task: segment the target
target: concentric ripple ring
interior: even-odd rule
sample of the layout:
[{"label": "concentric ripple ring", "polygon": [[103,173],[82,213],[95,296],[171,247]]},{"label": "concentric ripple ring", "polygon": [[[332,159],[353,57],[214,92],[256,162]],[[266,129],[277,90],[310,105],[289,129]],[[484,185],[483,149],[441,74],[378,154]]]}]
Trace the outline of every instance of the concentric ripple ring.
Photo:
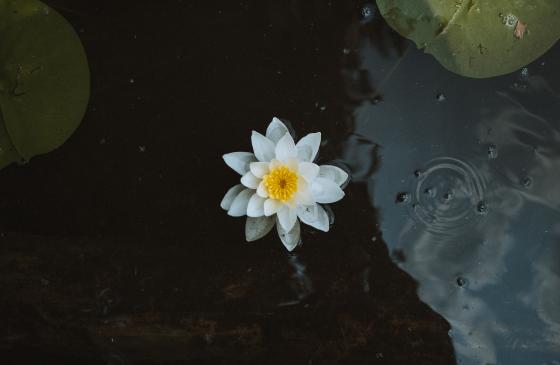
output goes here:
[{"label": "concentric ripple ring", "polygon": [[484,196],[486,184],[481,174],[473,167],[467,163],[458,159],[450,157],[441,157],[429,161],[424,168],[416,173],[415,186],[412,190],[412,203],[409,207],[410,213],[413,218],[425,225],[429,232],[442,234],[454,234],[469,226],[481,216],[485,214],[487,209]]}]

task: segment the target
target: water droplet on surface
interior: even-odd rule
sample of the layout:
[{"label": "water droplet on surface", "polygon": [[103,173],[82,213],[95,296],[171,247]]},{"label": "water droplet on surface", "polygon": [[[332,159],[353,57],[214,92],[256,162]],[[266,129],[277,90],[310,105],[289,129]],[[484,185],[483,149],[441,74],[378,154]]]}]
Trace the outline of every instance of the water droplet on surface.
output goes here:
[{"label": "water droplet on surface", "polygon": [[498,156],[498,147],[494,144],[490,144],[488,147],[487,152],[489,160],[490,159],[496,159]]},{"label": "water droplet on surface", "polygon": [[424,195],[429,198],[434,198],[436,195],[436,190],[433,188],[426,188],[424,191]]},{"label": "water droplet on surface", "polygon": [[468,284],[468,280],[466,278],[459,276],[458,278],[457,276],[456,282],[458,286],[463,288],[467,286]]},{"label": "water droplet on surface", "polygon": [[527,176],[528,177],[523,178],[521,182],[524,188],[530,188],[532,186],[533,182],[532,178]]},{"label": "water droplet on surface", "polygon": [[486,215],[488,212],[488,208],[487,204],[483,201],[482,201],[477,204],[477,210],[478,214],[482,215]]},{"label": "water droplet on surface", "polygon": [[411,196],[409,193],[405,192],[401,192],[397,194],[396,199],[396,203],[401,204],[406,204],[411,201]]}]

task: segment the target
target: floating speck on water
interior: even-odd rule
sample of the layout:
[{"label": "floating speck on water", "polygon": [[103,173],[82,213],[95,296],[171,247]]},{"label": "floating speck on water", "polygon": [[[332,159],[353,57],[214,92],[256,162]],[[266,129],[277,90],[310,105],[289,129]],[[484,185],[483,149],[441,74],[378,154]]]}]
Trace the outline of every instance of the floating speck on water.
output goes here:
[{"label": "floating speck on water", "polygon": [[529,76],[529,71],[527,67],[523,67],[525,68],[522,68],[521,73],[520,72],[521,76],[521,77],[526,78]]},{"label": "floating speck on water", "polygon": [[406,204],[411,201],[411,196],[409,193],[405,192],[401,192],[397,194],[396,199],[396,203],[401,204]]},{"label": "floating speck on water", "polygon": [[414,176],[418,178],[422,177],[423,175],[423,171],[418,169],[419,170],[415,170],[414,172]]},{"label": "floating speck on water", "polygon": [[468,280],[466,278],[459,276],[458,278],[457,276],[456,282],[458,286],[463,288],[467,286],[468,284]]},{"label": "floating speck on water", "polygon": [[528,177],[523,178],[522,183],[521,181],[522,185],[526,188],[530,188],[531,187],[533,182],[532,178],[527,176]]},{"label": "floating speck on water", "polygon": [[490,144],[488,147],[487,152],[489,160],[490,159],[496,159],[498,156],[498,147],[494,144]]},{"label": "floating speck on water", "polygon": [[486,215],[488,212],[488,208],[487,204],[483,201],[482,201],[478,203],[476,209],[478,213],[478,214],[482,215]]},{"label": "floating speck on water", "polygon": [[436,101],[441,102],[445,101],[446,100],[446,96],[442,93],[437,93],[436,96]]},{"label": "floating speck on water", "polygon": [[444,202],[445,201],[450,201],[452,200],[454,196],[452,192],[448,192],[443,195]]}]

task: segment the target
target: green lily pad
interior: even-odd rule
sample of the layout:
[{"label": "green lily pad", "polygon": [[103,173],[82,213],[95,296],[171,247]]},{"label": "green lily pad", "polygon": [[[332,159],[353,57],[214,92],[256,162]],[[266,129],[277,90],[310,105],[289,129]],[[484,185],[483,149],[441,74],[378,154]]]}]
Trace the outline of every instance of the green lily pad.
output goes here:
[{"label": "green lily pad", "polygon": [[0,0],[0,168],[14,161],[27,161],[33,156],[50,152],[63,144],[81,123],[88,103],[90,88],[90,76],[86,55],[80,40],[73,28],[60,14],[38,0]]},{"label": "green lily pad", "polygon": [[492,77],[512,72],[528,64],[543,54],[555,44],[560,37],[560,0],[377,0],[379,10],[390,26],[402,35],[414,41],[418,47],[433,55],[445,68],[460,75],[476,78]]}]

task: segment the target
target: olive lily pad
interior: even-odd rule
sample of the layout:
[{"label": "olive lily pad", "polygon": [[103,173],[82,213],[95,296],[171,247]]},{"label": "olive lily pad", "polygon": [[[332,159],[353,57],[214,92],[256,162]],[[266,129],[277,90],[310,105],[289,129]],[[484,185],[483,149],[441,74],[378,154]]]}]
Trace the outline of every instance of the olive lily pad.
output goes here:
[{"label": "olive lily pad", "polygon": [[78,36],[70,24],[58,13],[38,0],[0,0],[0,169],[13,161],[27,161],[33,156],[50,152],[63,144],[81,123],[88,103],[90,88],[90,80],[89,69],[85,52]]},{"label": "olive lily pad", "polygon": [[431,54],[448,70],[467,77],[484,78],[510,73],[528,64],[543,54],[555,44],[560,37],[560,0],[377,0],[379,10],[390,26],[402,35],[414,41],[418,47]]}]

